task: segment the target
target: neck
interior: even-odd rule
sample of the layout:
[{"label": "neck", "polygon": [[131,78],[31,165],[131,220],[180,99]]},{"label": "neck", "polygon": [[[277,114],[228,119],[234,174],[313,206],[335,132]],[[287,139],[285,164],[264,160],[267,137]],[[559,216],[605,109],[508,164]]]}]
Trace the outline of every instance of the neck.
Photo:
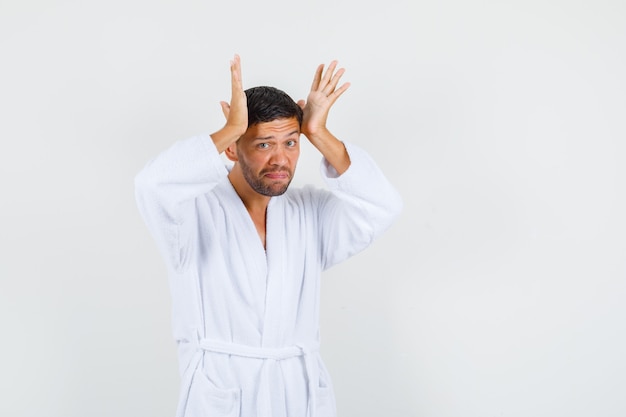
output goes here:
[{"label": "neck", "polygon": [[228,176],[230,181],[246,208],[255,226],[264,248],[266,248],[266,212],[270,199],[270,197],[260,194],[250,187],[240,171],[233,167]]},{"label": "neck", "polygon": [[239,169],[235,165],[228,176],[231,183],[244,204],[246,208],[251,215],[256,215],[265,214],[268,205],[271,197],[260,194],[250,187],[250,186]]}]

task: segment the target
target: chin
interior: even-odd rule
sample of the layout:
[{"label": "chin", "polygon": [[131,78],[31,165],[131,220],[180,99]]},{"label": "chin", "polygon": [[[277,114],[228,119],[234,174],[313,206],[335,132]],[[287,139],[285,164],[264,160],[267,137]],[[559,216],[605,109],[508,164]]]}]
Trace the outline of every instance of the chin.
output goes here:
[{"label": "chin", "polygon": [[276,189],[274,189],[268,190],[268,196],[279,196],[283,194],[287,191],[288,187],[284,187],[286,188]]}]

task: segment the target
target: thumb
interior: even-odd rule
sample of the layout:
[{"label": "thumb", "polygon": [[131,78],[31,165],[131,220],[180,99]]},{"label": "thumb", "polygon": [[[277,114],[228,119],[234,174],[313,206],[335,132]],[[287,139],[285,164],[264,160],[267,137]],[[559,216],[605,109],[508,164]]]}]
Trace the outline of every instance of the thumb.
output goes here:
[{"label": "thumb", "polygon": [[227,102],[221,101],[220,104],[223,114],[227,120],[230,112],[230,106]]},{"label": "thumb", "polygon": [[300,108],[304,110],[306,104],[305,100],[301,100],[303,99],[299,100],[298,100],[297,104]]}]

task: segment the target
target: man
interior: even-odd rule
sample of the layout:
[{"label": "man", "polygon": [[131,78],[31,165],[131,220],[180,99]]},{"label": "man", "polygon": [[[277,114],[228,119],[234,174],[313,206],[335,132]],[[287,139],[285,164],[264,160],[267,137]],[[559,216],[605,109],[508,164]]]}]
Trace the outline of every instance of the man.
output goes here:
[{"label": "man", "polygon": [[[213,135],[202,135],[178,142],[149,163],[135,178],[138,207],[167,262],[173,303],[173,330],[178,346],[182,384],[177,417],[327,417],[336,415],[334,398],[328,373],[319,356],[319,283],[321,271],[366,248],[374,238],[386,230],[401,209],[401,199],[363,149],[340,141],[325,127],[329,109],[350,84],[337,85],[345,70],[337,68],[334,60],[324,72],[324,65],[318,66],[308,98],[297,103],[275,87],[258,87],[243,91],[240,59],[237,55],[231,62],[232,97],[230,103],[220,103],[227,123]],[[331,191],[316,188],[288,189],[297,165],[300,135],[304,134],[323,156],[322,174]],[[234,163],[229,170],[220,159],[221,152]]]}]

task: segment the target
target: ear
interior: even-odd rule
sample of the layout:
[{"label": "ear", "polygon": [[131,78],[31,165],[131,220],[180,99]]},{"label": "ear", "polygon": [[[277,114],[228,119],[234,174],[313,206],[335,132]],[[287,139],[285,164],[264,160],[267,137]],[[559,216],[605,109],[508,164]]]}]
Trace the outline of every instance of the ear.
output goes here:
[{"label": "ear", "polygon": [[236,162],[238,161],[237,150],[237,142],[234,142],[226,148],[225,153],[226,157],[231,161]]}]

